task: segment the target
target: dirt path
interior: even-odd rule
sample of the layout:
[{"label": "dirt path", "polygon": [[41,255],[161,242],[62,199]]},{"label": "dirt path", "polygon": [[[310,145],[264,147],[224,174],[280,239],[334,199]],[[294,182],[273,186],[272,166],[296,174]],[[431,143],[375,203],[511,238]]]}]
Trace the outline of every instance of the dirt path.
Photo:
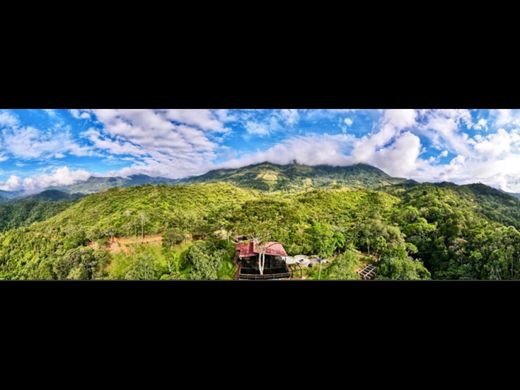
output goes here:
[{"label": "dirt path", "polygon": [[[112,253],[122,253],[129,254],[132,250],[132,246],[137,245],[143,244],[162,243],[162,235],[145,235],[143,238],[139,237],[114,237],[106,246],[107,250]],[[89,246],[95,249],[98,249],[98,244],[95,242],[89,244]]]}]

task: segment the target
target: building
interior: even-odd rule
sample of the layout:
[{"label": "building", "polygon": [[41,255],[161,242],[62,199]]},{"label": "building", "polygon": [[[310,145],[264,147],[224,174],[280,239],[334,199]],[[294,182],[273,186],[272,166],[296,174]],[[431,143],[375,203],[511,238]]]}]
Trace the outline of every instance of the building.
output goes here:
[{"label": "building", "polygon": [[275,242],[260,243],[255,240],[248,242],[241,242],[236,244],[236,253],[235,260],[238,266],[237,272],[235,278],[241,280],[255,280],[278,279],[289,279],[291,274],[285,261],[287,254],[282,244]]}]

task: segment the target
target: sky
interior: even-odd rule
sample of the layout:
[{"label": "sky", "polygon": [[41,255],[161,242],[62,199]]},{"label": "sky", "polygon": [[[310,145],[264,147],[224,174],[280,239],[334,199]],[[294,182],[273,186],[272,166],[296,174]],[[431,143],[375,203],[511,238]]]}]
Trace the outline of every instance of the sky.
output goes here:
[{"label": "sky", "polygon": [[51,186],[72,184],[92,176],[126,176],[134,174],[179,178],[202,174],[212,169],[238,167],[265,161],[286,164],[295,160],[299,163],[311,165],[325,164],[342,166],[363,163],[375,166],[391,175],[421,181],[449,181],[459,184],[480,182],[510,192],[520,192],[520,110],[502,109],[479,110],[465,109],[357,109],[239,109],[44,109],[0,110],[0,190],[34,193]]}]

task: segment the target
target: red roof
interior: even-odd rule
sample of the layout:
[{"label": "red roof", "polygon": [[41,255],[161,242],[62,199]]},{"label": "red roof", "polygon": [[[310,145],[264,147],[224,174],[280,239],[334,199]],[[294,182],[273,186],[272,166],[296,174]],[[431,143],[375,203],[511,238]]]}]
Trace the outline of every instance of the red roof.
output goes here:
[{"label": "red roof", "polygon": [[287,256],[287,254],[281,243],[275,242],[267,242],[263,244],[259,244],[255,241],[247,243],[240,243],[236,244],[236,250],[239,251],[239,257],[251,257],[255,256],[260,253],[264,250],[266,255],[279,256]]}]

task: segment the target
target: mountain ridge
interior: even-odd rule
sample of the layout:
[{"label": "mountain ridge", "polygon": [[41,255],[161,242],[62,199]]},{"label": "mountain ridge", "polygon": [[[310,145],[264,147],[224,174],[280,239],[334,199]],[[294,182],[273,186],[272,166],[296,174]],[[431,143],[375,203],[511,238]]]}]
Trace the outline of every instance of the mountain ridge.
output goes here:
[{"label": "mountain ridge", "polygon": [[268,161],[237,168],[224,168],[212,170],[204,174],[179,180],[179,183],[226,182],[232,183],[240,187],[251,188],[267,191],[294,190],[312,187],[321,188],[339,186],[348,186],[368,188],[377,188],[389,185],[407,182],[409,180],[402,178],[394,178],[378,168],[367,164],[356,164],[347,166],[317,165],[312,166],[295,163],[289,164],[275,164]]}]

